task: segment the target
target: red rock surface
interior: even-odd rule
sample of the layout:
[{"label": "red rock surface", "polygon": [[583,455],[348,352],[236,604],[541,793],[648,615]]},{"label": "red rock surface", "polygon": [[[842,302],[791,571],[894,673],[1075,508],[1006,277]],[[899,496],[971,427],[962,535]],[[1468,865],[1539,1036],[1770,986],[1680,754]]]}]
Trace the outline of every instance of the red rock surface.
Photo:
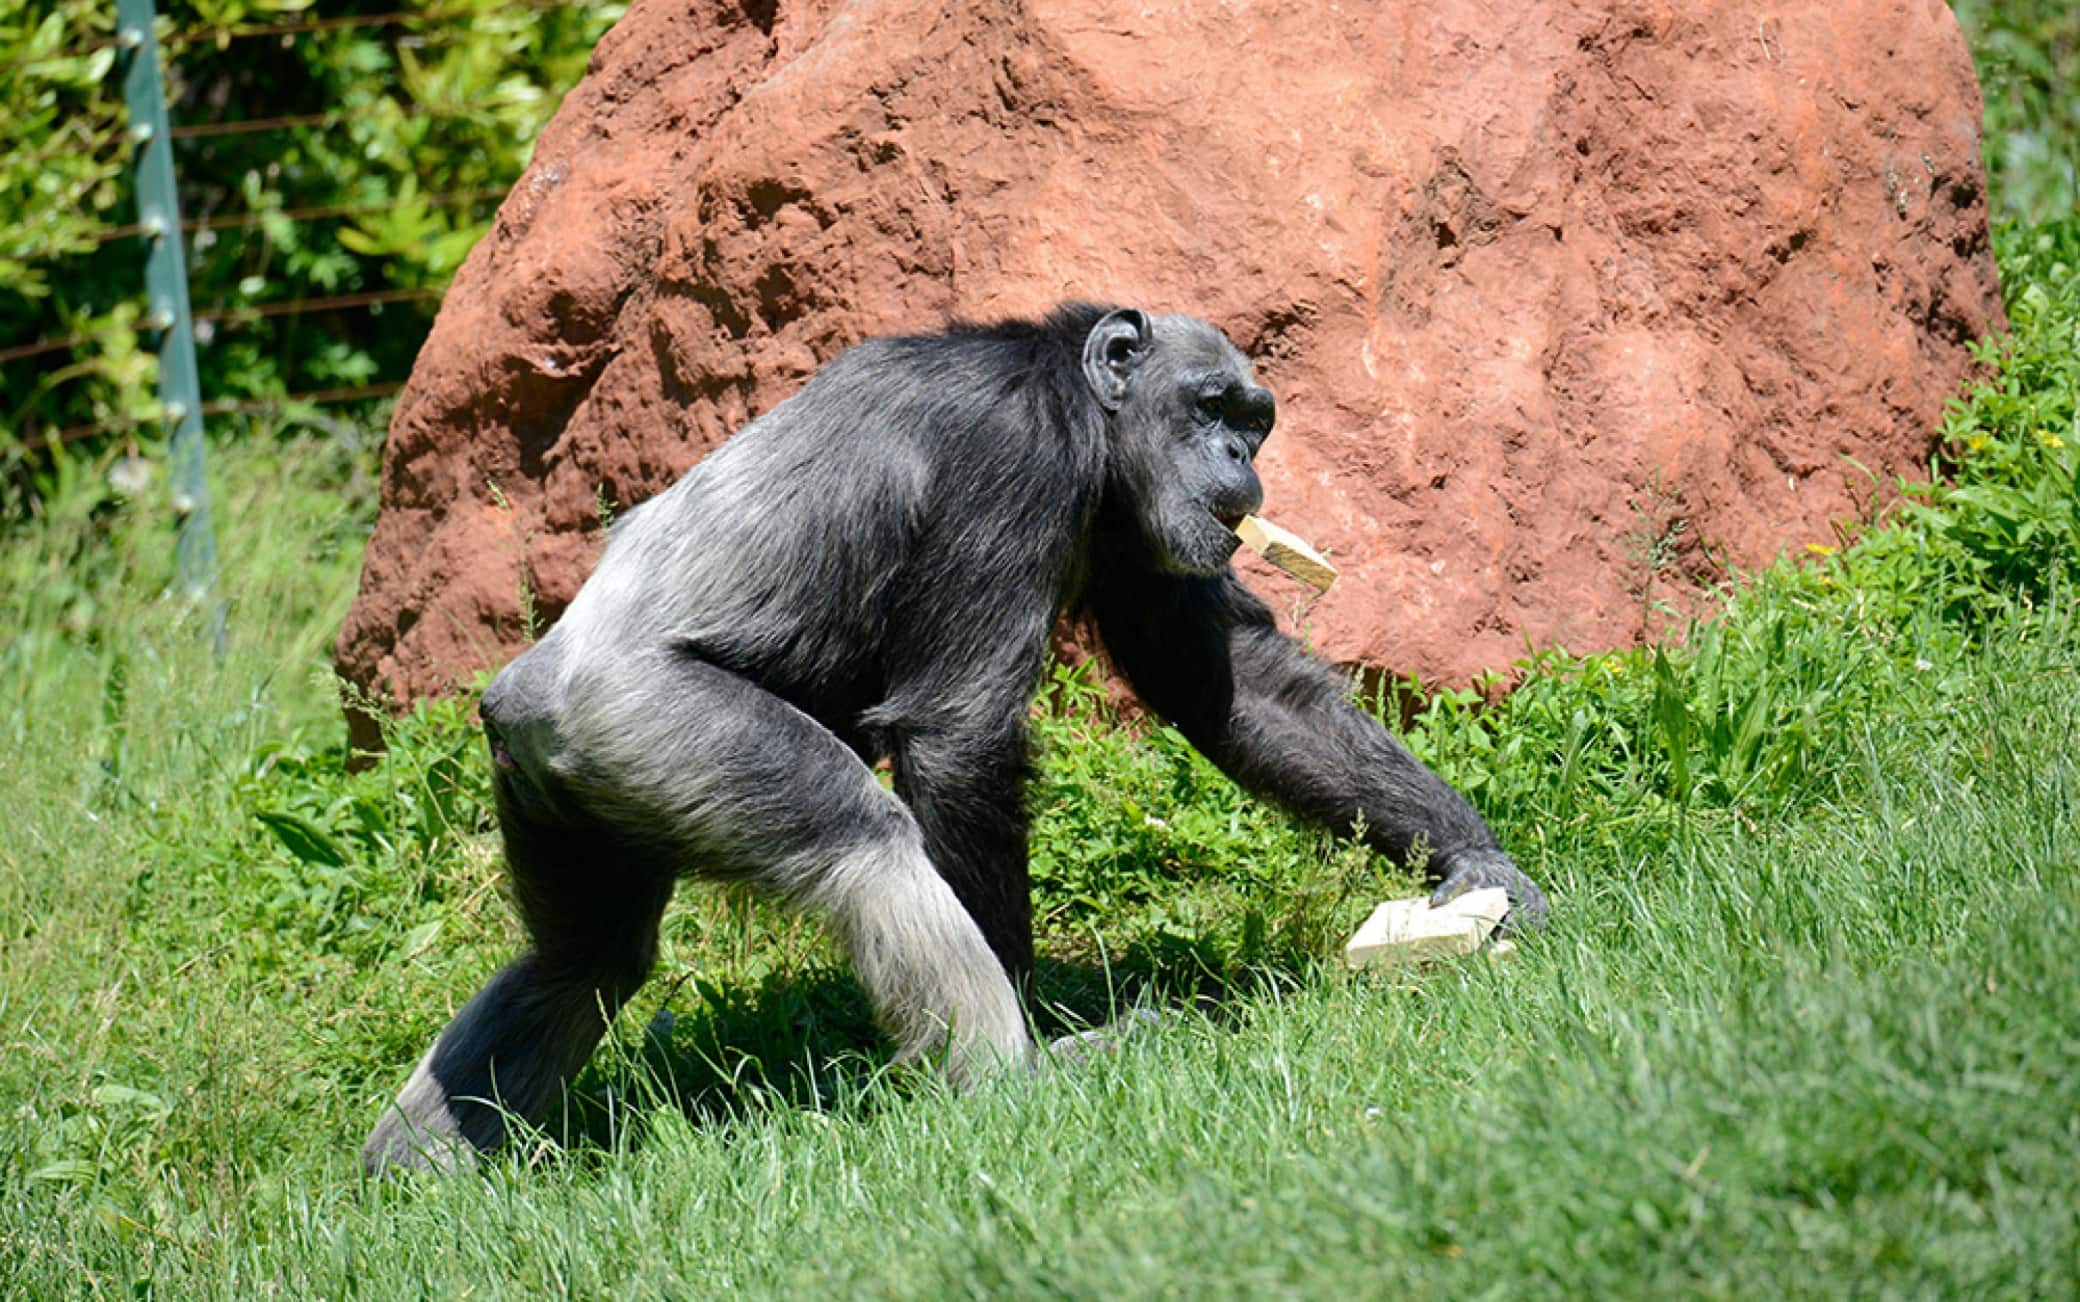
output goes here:
[{"label": "red rock surface", "polygon": [[[569,600],[597,552],[602,506],[641,500],[858,338],[1091,297],[1207,316],[1255,357],[1282,410],[1263,462],[1271,515],[1330,551],[1344,577],[1302,614],[1327,656],[1456,683],[1545,645],[1592,650],[1637,639],[1650,596],[1820,540],[1864,502],[1873,481],[1923,464],[1943,402],[1968,368],[1967,341],[2001,325],[1978,148],[1979,96],[1959,29],[1940,0],[1843,0],[1824,6],[1645,3],[1267,3],[1123,6],[1100,0],[983,0],[979,3],[636,0],[542,138],[532,165],[455,281],[394,418],[385,459],[382,510],[337,658],[349,680],[397,697],[439,690],[499,663]],[[1265,571],[1254,580],[1280,607],[1300,613],[1305,590]]]}]

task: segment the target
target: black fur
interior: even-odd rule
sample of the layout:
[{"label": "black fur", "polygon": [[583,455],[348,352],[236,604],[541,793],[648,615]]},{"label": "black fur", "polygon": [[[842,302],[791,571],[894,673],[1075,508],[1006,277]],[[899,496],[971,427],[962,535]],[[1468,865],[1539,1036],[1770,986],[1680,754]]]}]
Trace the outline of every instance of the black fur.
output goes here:
[{"label": "black fur", "polygon": [[[474,999],[438,1041],[365,1148],[368,1165],[462,1162],[503,1140],[503,1119],[477,1098],[538,1119],[651,966],[658,916],[678,876],[747,880],[831,916],[880,1015],[906,1056],[941,1049],[956,1080],[971,1079],[1030,1051],[1013,988],[1033,961],[1022,786],[1028,769],[1024,721],[1058,617],[1083,609],[1139,695],[1243,786],[1340,830],[1361,819],[1367,841],[1400,860],[1423,842],[1442,896],[1471,885],[1506,884],[1523,922],[1546,908],[1471,807],[1349,703],[1333,676],[1275,631],[1271,614],[1229,571],[1234,519],[1262,502],[1252,459],[1272,426],[1273,404],[1233,345],[1202,321],[1071,303],[1047,317],[868,342],[832,361],[801,390],[616,525],[598,570],[554,629],[497,677],[483,701],[515,894],[534,947]],[[869,762],[893,761],[895,796],[874,782]]]}]

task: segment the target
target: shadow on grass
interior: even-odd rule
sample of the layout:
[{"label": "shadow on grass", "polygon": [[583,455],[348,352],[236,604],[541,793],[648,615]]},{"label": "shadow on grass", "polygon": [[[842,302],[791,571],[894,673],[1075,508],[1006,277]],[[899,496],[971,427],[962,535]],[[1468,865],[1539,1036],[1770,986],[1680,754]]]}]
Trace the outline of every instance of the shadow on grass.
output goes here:
[{"label": "shadow on grass", "polygon": [[[858,1118],[911,1088],[939,1088],[938,1083],[890,1066],[891,1046],[876,1028],[864,993],[847,968],[822,965],[745,984],[682,979],[646,1027],[623,1026],[573,1086],[561,1137],[569,1158],[642,1147],[653,1109],[669,1108],[699,1127],[719,1126],[754,1115],[797,1110]],[[1251,999],[1269,987],[1295,983],[1312,964],[1300,954],[1261,954],[1241,963],[1217,941],[1165,934],[1129,947],[1108,963],[1039,958],[1027,1007],[1040,1041],[1108,1025],[1130,1010],[1190,1011],[1218,1022],[1234,1021]],[[871,1088],[884,1077],[895,1089]]]}]

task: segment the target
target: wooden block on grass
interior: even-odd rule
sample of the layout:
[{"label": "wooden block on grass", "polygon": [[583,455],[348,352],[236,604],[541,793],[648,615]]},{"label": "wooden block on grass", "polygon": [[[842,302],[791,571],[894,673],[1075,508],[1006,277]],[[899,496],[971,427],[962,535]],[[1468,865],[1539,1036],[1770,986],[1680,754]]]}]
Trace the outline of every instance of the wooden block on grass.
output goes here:
[{"label": "wooden block on grass", "polygon": [[1234,530],[1244,543],[1268,562],[1295,578],[1325,592],[1339,573],[1329,562],[1297,535],[1278,525],[1253,515],[1245,515]]},{"label": "wooden block on grass", "polygon": [[1507,893],[1500,886],[1465,892],[1439,908],[1431,908],[1425,897],[1392,901],[1379,905],[1346,944],[1344,953],[1347,964],[1354,968],[1371,965],[1394,966],[1477,952],[1510,909]]}]

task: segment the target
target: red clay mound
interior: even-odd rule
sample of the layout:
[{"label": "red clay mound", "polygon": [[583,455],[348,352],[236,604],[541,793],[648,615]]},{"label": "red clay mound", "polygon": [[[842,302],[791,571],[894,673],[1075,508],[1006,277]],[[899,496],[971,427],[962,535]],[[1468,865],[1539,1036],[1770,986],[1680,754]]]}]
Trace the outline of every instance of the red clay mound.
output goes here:
[{"label": "red clay mound", "polygon": [[[1163,5],[1161,17],[1097,0],[835,3],[639,0],[606,39],[451,291],[397,410],[385,457],[382,511],[337,657],[346,677],[385,696],[436,692],[504,659],[569,600],[597,552],[603,508],[640,501],[856,339],[1090,297],[1207,316],[1254,356],[1282,411],[1262,461],[1270,515],[1330,552],[1344,577],[1304,615],[1327,656],[1458,683],[1542,645],[1609,648],[1641,635],[1648,584],[1678,585],[1832,535],[1872,482],[1921,465],[1974,338],[2001,326],[1979,151],[1979,97],[1962,36],[1939,0],[1847,0],[1821,7],[1627,3]],[[1255,581],[1283,609],[1297,609],[1306,590],[1264,570]]]}]

